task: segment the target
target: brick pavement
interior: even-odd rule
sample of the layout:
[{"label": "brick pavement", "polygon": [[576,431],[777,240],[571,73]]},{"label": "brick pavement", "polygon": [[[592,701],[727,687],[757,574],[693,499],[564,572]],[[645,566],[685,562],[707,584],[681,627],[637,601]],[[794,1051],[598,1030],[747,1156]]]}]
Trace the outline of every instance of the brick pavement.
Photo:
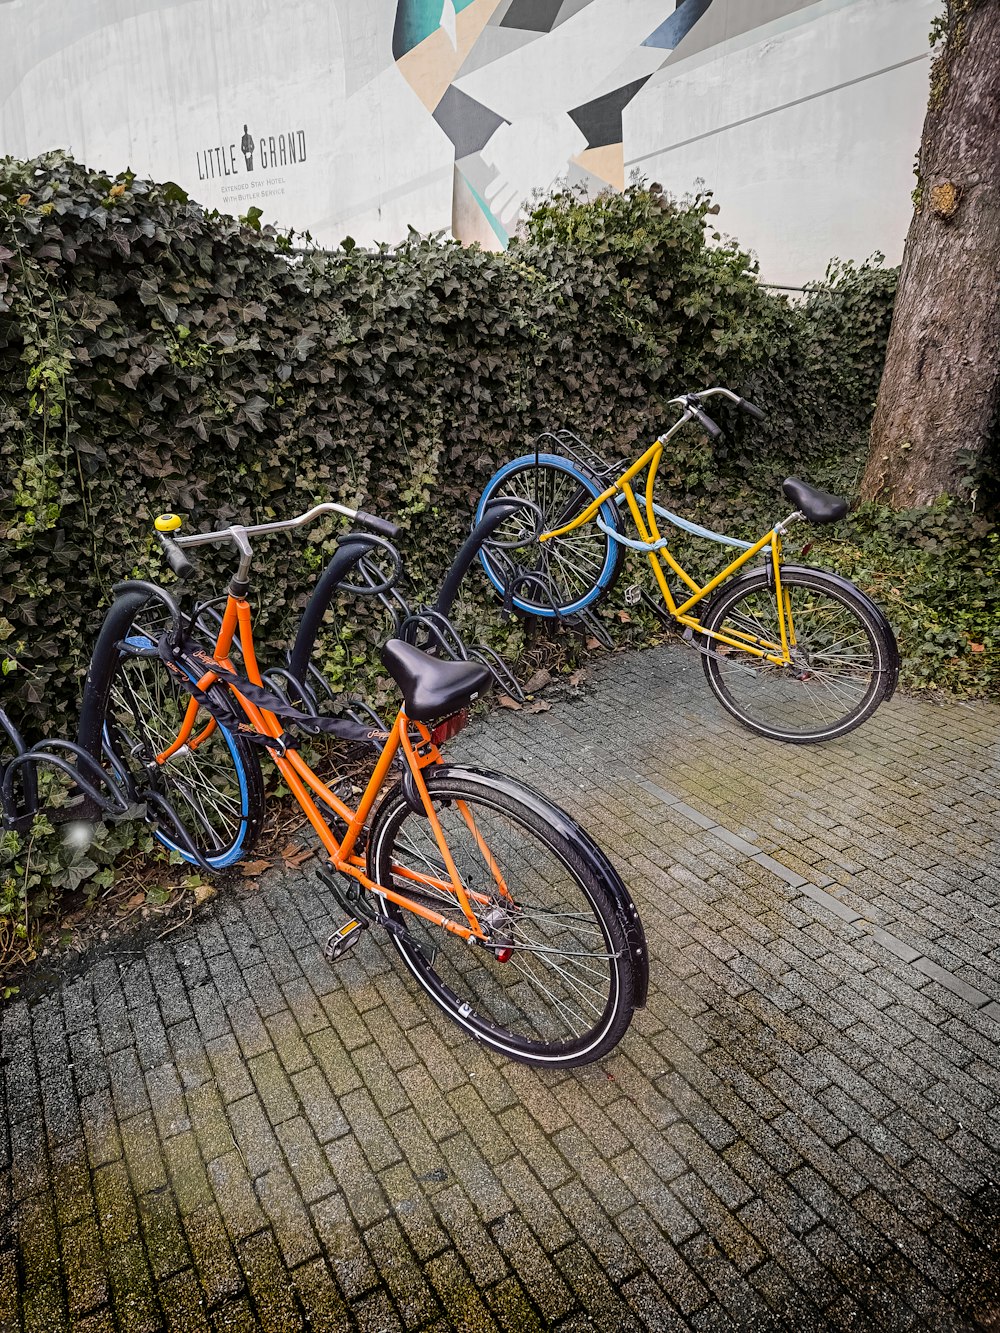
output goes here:
[{"label": "brick pavement", "polygon": [[529,1070],[484,1053],[422,998],[374,932],[332,969],[319,950],[340,912],[308,868],[225,889],[183,930],[160,940],[128,939],[34,1001],[6,1005],[0,1021],[0,1331],[410,1329],[971,1329],[1000,1327],[1000,864],[1000,709],[895,699],[857,732],[825,747],[788,747],[755,739],[717,709],[693,655],[668,647],[609,658],[591,668],[584,690],[540,715],[496,712],[463,735],[452,754],[533,780],[584,820],[624,871],[651,942],[651,998],[616,1051],[601,1064],[562,1074]]}]

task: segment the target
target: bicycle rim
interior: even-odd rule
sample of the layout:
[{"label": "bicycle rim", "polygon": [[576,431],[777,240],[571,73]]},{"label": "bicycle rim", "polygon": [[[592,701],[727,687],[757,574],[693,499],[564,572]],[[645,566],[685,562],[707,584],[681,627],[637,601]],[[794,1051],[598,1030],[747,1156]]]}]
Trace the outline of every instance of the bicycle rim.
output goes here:
[{"label": "bicycle rim", "polygon": [[[537,1065],[570,1066],[597,1060],[615,1045],[628,1026],[632,1011],[633,981],[624,933],[602,882],[575,855],[571,845],[531,809],[466,778],[430,779],[428,786],[449,847],[467,891],[476,896],[475,911],[490,931],[490,946],[475,945],[383,900],[386,915],[406,931],[392,939],[412,974],[439,1007],[476,1038],[510,1058]],[[466,920],[451,891],[441,887],[449,879],[429,819],[411,809],[399,794],[389,797],[390,809],[378,815],[369,845],[369,876],[464,925]]]},{"label": "bicycle rim", "polygon": [[[622,554],[617,543],[592,522],[564,536],[516,547],[517,538],[532,520],[526,515],[515,514],[498,528],[480,556],[485,572],[498,591],[505,594],[514,567],[515,586],[513,606],[528,613],[549,617],[572,614],[587,607],[615,582]],[[568,522],[602,493],[596,483],[568,460],[546,454],[527,456],[506,465],[490,480],[477,509],[477,522],[490,502],[502,497],[527,501],[542,512],[546,529],[558,528]],[[617,514],[610,501],[601,507],[600,516],[610,527],[617,528]]]},{"label": "bicycle rim", "polygon": [[[166,799],[192,844],[214,870],[234,864],[250,847],[259,827],[263,803],[262,780],[257,757],[247,742],[213,721],[207,711],[200,708],[190,742],[164,761],[158,758],[174,744],[191,698],[159,659],[136,655],[155,646],[158,630],[134,624],[125,639],[109,685],[103,732],[104,752],[129,773],[140,797],[149,788]],[[190,862],[193,858],[178,842],[164,822],[155,831],[160,842]]]},{"label": "bicycle rim", "polygon": [[[716,655],[703,658],[706,675],[719,700],[738,719],[758,734],[793,743],[808,743],[832,739],[853,729],[870,716],[882,699],[889,665],[888,648],[881,630],[862,603],[818,572],[782,574],[782,586],[794,636],[790,665],[775,665],[733,646],[706,637],[705,644]],[[749,587],[735,588],[718,602],[706,619],[706,627],[737,641],[780,651],[781,635],[776,597],[765,575],[759,575]]]}]

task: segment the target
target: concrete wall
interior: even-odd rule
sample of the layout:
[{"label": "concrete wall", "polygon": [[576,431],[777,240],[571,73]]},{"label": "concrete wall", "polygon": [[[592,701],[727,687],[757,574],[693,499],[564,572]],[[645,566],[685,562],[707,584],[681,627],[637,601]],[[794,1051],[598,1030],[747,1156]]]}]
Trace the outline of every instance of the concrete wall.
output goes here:
[{"label": "concrete wall", "polygon": [[268,220],[309,230],[319,243],[397,241],[410,225],[496,246],[505,242],[532,190],[566,177],[592,190],[624,184],[634,170],[680,194],[707,184],[722,205],[719,227],[756,251],[768,280],[795,284],[819,276],[831,255],[861,259],[877,248],[897,262],[909,217],[912,165],[926,104],[929,28],[937,0],[550,0],[0,0],[0,152],[24,156],[63,146],[91,166],[175,180],[205,204],[236,214],[259,205]]}]

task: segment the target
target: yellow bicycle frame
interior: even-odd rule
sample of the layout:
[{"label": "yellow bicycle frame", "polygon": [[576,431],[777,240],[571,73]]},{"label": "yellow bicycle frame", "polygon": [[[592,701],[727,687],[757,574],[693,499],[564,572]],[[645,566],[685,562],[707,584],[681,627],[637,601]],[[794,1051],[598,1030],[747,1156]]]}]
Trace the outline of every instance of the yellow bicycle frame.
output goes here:
[{"label": "yellow bicycle frame", "polygon": [[[782,547],[780,526],[775,526],[703,586],[684,570],[666,546],[646,551],[646,556],[652,568],[668,611],[679,623],[716,641],[751,654],[776,665],[789,665],[795,640],[790,604],[781,583],[780,560]],[[780,644],[734,629],[726,633],[709,630],[689,610],[762,551],[770,548],[779,625]],[[653,501],[656,474],[663,454],[663,441],[657,440],[610,485],[568,524],[539,534],[539,542],[544,542],[571,532],[596,518],[602,505],[619,494],[623,494],[642,543],[650,546],[663,540],[657,524]],[[665,570],[670,571],[690,589],[692,595],[678,604],[667,581]],[[631,482],[648,467],[641,509]]]}]

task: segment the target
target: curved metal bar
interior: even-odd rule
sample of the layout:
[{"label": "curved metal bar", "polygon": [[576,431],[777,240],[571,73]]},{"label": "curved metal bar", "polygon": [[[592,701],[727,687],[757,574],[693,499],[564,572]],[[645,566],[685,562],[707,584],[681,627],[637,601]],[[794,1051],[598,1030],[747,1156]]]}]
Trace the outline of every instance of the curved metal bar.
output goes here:
[{"label": "curved metal bar", "polygon": [[611,650],[614,646],[614,642],[602,624],[588,609],[584,608],[574,614],[574,618],[578,619],[581,623],[605,648]]},{"label": "curved metal bar", "polygon": [[434,604],[434,610],[446,616],[450,614],[460,584],[466,573],[476,560],[483,546],[499,526],[517,513],[520,503],[499,498],[487,506],[484,515],[474,527],[470,535],[459,550],[445,576]]},{"label": "curved metal bar", "polygon": [[[323,618],[337,591],[344,586],[344,581],[348,574],[364,557],[367,551],[381,544],[380,540],[368,534],[350,533],[342,539],[319,579],[301,617],[293,645],[288,657],[288,668],[297,679],[304,679],[309,670],[311,657]],[[373,595],[381,596],[377,586],[368,585],[366,590]],[[390,548],[398,559],[398,552]],[[386,592],[392,587],[388,583]]]},{"label": "curved metal bar", "polygon": [[390,729],[387,723],[375,710],[362,700],[356,700],[345,710],[352,719],[361,725],[368,726],[371,722],[375,723],[379,730],[386,731]]},{"label": "curved metal bar", "polygon": [[[141,798],[149,810],[151,808],[157,812],[157,818],[164,815],[172,826],[171,838],[179,845],[180,849],[192,859],[202,871],[210,875],[218,873],[215,867],[211,866],[198,851],[167,800],[158,792],[151,789],[141,792]],[[157,820],[150,820],[151,824]]]},{"label": "curved metal bar", "polygon": [[[384,575],[365,554],[355,562],[354,567],[365,579],[365,583],[355,583],[346,575],[339,583],[339,588],[349,590],[364,596],[383,594],[394,588],[402,573],[402,559],[397,549],[386,540],[365,534],[364,539],[368,544],[370,549],[378,546],[389,552],[392,568],[390,575]],[[352,539],[359,534],[351,534]]]},{"label": "curved metal bar", "polygon": [[149,598],[161,601],[167,608],[174,623],[175,630],[180,633],[184,628],[184,617],[178,604],[168,591],[157,585],[143,580],[130,580],[113,585],[112,591],[117,598],[132,593],[141,592],[146,593]]},{"label": "curved metal bar", "polygon": [[287,703],[291,703],[284,682],[290,684],[294,689],[296,695],[310,716],[318,716],[319,712],[317,702],[311,690],[288,670],[280,667],[269,668],[262,678],[264,683],[268,685]]},{"label": "curved metal bar", "polygon": [[[308,676],[312,679],[318,681],[327,697],[332,700],[336,698],[335,692],[320,669],[313,663],[310,662],[308,666]],[[308,686],[305,687],[309,690],[311,700],[316,701],[318,710],[318,700],[314,691]]]},{"label": "curved metal bar", "polygon": [[[49,752],[61,750],[70,753],[76,761],[76,773],[79,774],[81,766],[88,775],[89,781],[106,787],[115,799],[112,803],[119,802],[120,806],[117,813],[124,813],[128,808],[128,803],[114,785],[109,783],[107,774],[100,763],[90,753],[74,742],[60,738],[51,738],[39,742],[28,751],[28,755],[37,755],[41,758],[49,757]],[[77,776],[78,785],[83,780]],[[109,813],[116,812],[113,808]]]},{"label": "curved metal bar", "polygon": [[490,510],[496,505],[508,506],[512,513],[519,509],[527,510],[533,520],[532,532],[519,535],[515,540],[501,540],[488,536],[483,545],[491,551],[522,549],[536,541],[541,533],[547,527],[545,516],[538,505],[525,497],[507,497],[499,496],[493,498],[488,504],[482,521],[486,521]]},{"label": "curved metal bar", "polygon": [[432,609],[418,610],[410,614],[401,624],[398,637],[409,643],[416,644],[416,629],[423,628],[446,655],[456,660],[467,660],[468,655],[460,635],[448,618],[443,614]]},{"label": "curved metal bar", "polygon": [[411,612],[408,604],[396,588],[392,588],[388,593],[378,594],[378,600],[389,615],[393,627],[390,637],[400,637],[401,627],[405,619]]},{"label": "curved metal bar", "polygon": [[536,571],[527,571],[514,566],[516,577],[507,586],[505,592],[505,606],[508,599],[512,600],[517,593],[526,588],[536,591],[546,598],[549,607],[560,620],[565,620],[552,593],[551,585],[546,576]]},{"label": "curved metal bar", "polygon": [[[33,818],[38,809],[37,782],[33,768],[25,767],[21,776],[22,800],[19,806],[13,802],[13,787],[11,791],[10,806],[3,793],[6,764],[0,768],[0,813],[5,821],[16,819]],[[20,733],[4,709],[0,709],[0,726],[13,744],[15,757],[25,753],[27,747]]]},{"label": "curved metal bar", "polygon": [[113,794],[114,800],[109,802],[94,785],[81,776],[78,770],[67,760],[58,755],[41,751],[36,748],[18,756],[7,765],[4,771],[3,790],[3,803],[6,809],[12,803],[13,777],[16,770],[24,766],[45,764],[63,772],[72,779],[76,788],[105,814],[122,814],[128,810],[128,801],[106,781],[106,774],[102,783]]},{"label": "curved metal bar", "polygon": [[504,660],[498,653],[487,645],[479,644],[469,653],[470,659],[478,661],[489,668],[498,687],[517,702],[523,703],[526,697],[523,690]]}]

